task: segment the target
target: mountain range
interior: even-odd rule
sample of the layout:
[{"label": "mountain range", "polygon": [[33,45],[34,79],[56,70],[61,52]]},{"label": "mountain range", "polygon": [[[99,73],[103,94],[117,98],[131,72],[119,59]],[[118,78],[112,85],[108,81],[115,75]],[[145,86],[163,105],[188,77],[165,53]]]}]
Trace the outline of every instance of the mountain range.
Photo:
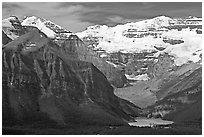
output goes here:
[{"label": "mountain range", "polygon": [[201,125],[202,119],[202,60],[202,19],[195,17],[180,18],[174,19],[164,16],[159,16],[151,19],[109,27],[105,25],[96,25],[88,27],[85,31],[74,33],[46,19],[33,16],[27,16],[21,22],[16,16],[12,16],[2,21],[2,91],[3,127],[20,126],[27,126],[31,128],[38,126],[43,126],[51,128],[57,126],[84,125],[99,125],[118,126],[123,125],[127,126],[128,121],[133,121],[135,117],[141,116],[158,118],[158,117],[180,123],[196,124]]}]

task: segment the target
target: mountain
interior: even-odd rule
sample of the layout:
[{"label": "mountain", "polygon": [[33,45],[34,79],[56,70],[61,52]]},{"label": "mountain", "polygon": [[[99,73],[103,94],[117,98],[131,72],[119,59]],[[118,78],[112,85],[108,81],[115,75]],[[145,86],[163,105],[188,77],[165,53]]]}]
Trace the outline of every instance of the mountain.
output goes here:
[{"label": "mountain", "polygon": [[[3,44],[2,59],[2,85],[3,107],[3,126],[11,126],[28,125],[32,128],[36,126],[44,125],[44,127],[56,125],[81,125],[85,124],[112,125],[126,125],[124,121],[132,119],[131,117],[139,115],[140,109],[131,103],[119,98],[113,94],[113,88],[109,83],[103,73],[98,70],[92,63],[79,60],[78,58],[69,58],[66,50],[62,50],[61,48],[70,48],[68,47],[61,47],[54,42],[38,29],[35,28],[4,45]],[[69,40],[76,36],[70,35]]]},{"label": "mountain", "polygon": [[[59,26],[48,20],[41,18],[33,16],[28,16],[26,17],[25,17],[20,25],[21,25],[21,29],[18,30],[22,32],[23,33],[17,34],[15,38],[19,37],[20,35],[24,34],[31,29],[36,28],[38,29],[51,39],[56,43],[59,45],[65,45],[70,48],[66,50],[68,50],[72,49],[72,52],[78,56],[80,56],[80,60],[84,61],[91,62],[101,71],[102,71],[104,75],[108,78],[109,82],[115,86],[116,87],[123,87],[127,82],[125,75],[118,69],[108,63],[102,58],[96,52],[92,50],[87,48],[83,42],[77,36],[73,37],[75,34]],[[10,26],[6,28],[10,30],[14,28],[15,27],[11,24],[10,25]],[[9,21],[11,19],[4,19],[3,22]],[[16,21],[17,20],[19,18],[15,17]],[[7,26],[3,26],[4,29]],[[68,36],[72,35],[72,37]]]},{"label": "mountain", "polygon": [[[197,17],[177,18],[172,19],[172,18],[164,16],[159,16],[154,18],[141,21],[133,23],[128,23],[121,25],[117,25],[113,27],[109,27],[105,25],[96,25],[88,27],[86,30],[76,34],[84,41],[84,43],[94,50],[99,53],[100,57],[104,58],[111,64],[125,73],[126,78],[130,81],[145,81],[152,86],[157,80],[157,82],[167,75],[171,75],[172,71],[176,71],[176,70],[184,65],[189,65],[193,62],[194,63],[201,64],[202,52],[202,19]],[[153,90],[158,90],[158,86],[154,86]],[[131,99],[131,93],[130,96]]]},{"label": "mountain", "polygon": [[[105,25],[97,25],[88,27],[86,30],[78,33],[77,34],[81,39],[91,47],[92,47],[96,50],[106,51],[106,56],[111,56],[109,55],[117,52],[137,54],[135,53],[142,53],[146,52],[153,55],[150,56],[157,58],[161,54],[167,53],[174,57],[174,63],[177,67],[190,61],[196,62],[200,60],[199,56],[200,52],[197,55],[195,52],[201,50],[201,42],[202,36],[198,32],[202,27],[202,19],[198,18],[194,18],[180,19],[172,19],[168,17],[163,16],[159,16],[152,19],[145,20],[134,23],[129,23],[122,25],[118,25],[114,27],[109,27]],[[196,55],[193,55],[194,52]]]},{"label": "mountain", "polygon": [[48,20],[41,18],[33,16],[25,16],[21,24],[23,25],[21,26],[32,26],[36,27],[50,38],[53,39],[65,39],[69,37],[72,33],[72,32],[67,30],[56,24]]},{"label": "mountain", "polygon": [[69,37],[72,33],[72,32],[67,30],[56,24],[55,24],[52,22],[43,18],[41,18],[33,16],[25,16],[22,22],[21,23],[17,16],[10,16],[9,18],[2,20],[2,26],[4,33],[5,33],[12,39],[14,39],[25,33],[26,32],[24,32],[26,28],[35,27],[39,29],[42,32],[48,37],[51,39],[57,39],[57,40],[61,39],[65,39]]},{"label": "mountain", "polygon": [[82,40],[80,40],[76,35],[72,35],[74,36],[70,37],[63,42],[62,45],[63,50],[67,52],[67,56],[68,54],[70,59],[71,58],[76,59],[78,56],[78,59],[84,61],[93,63],[93,65],[97,67],[107,78],[110,83],[117,87],[123,87],[126,82],[126,77],[121,72],[121,71],[105,61],[104,59],[100,58],[98,54],[95,52],[91,50],[86,47]]}]

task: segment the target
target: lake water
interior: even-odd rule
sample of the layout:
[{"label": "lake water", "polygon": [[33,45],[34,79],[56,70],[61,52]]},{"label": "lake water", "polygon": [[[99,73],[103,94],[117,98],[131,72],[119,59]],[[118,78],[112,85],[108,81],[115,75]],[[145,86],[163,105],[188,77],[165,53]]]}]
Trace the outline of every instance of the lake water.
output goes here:
[{"label": "lake water", "polygon": [[156,125],[166,125],[173,124],[173,121],[171,121],[163,120],[159,118],[155,119],[157,118],[149,118],[143,117],[139,117],[135,119],[135,122],[133,122],[127,123],[131,126],[135,126],[142,127],[149,126],[150,128],[153,124]]}]

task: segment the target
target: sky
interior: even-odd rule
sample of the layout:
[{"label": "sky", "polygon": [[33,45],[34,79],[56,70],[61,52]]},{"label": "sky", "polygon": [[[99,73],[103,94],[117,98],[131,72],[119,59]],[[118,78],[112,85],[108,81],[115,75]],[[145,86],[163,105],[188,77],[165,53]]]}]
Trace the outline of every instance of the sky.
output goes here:
[{"label": "sky", "polygon": [[30,16],[34,15],[35,16],[44,18],[49,20],[73,32],[77,32],[85,30],[89,26],[98,24],[103,25],[114,26],[118,24],[123,24],[129,22],[134,22],[139,21],[144,19],[148,19],[156,16],[163,15],[168,16],[174,18],[179,18],[186,17],[190,15],[193,16],[202,17],[202,2],[2,2],[2,19],[7,18],[11,15],[16,15],[21,21],[24,16]]}]

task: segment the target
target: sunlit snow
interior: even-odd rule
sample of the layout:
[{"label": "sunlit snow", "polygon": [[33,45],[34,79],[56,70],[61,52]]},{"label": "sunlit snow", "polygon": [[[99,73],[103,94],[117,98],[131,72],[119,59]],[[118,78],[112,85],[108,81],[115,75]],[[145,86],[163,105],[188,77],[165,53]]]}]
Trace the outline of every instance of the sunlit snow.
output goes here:
[{"label": "sunlit snow", "polygon": [[52,30],[46,27],[46,26],[42,20],[41,19],[34,16],[30,16],[32,17],[28,17],[24,20],[23,21],[21,24],[24,26],[32,26],[36,27],[50,38],[55,38],[56,37],[56,33]]},{"label": "sunlit snow", "polygon": [[[161,37],[154,38],[153,36],[146,36],[139,38],[134,37],[130,38],[123,35],[130,29],[134,29],[138,31],[135,33],[148,33],[148,28],[151,27],[158,29],[158,31],[163,30],[167,30],[159,27],[169,26],[169,22],[174,22],[174,20],[168,17],[162,16],[151,19],[141,21],[134,23],[129,23],[122,25],[118,25],[114,27],[109,27],[105,25],[97,25],[88,27],[85,31],[76,34],[81,38],[86,37],[98,37],[99,43],[96,48],[100,48],[104,50],[109,53],[116,52],[120,51],[124,53],[130,53],[148,51],[153,51],[157,49],[154,47],[162,47],[166,50],[156,52],[154,56],[156,57],[163,53],[167,53],[175,57],[175,65],[179,66],[189,61],[198,62],[200,59],[199,54],[193,56],[193,53],[197,51],[202,49],[202,35],[196,33],[195,29],[191,30],[188,28],[180,30],[182,31],[175,30],[161,31]],[[163,41],[163,38],[175,40],[181,40],[185,42],[183,43],[172,45]]]},{"label": "sunlit snow", "polygon": [[125,75],[128,80],[135,80],[144,81],[149,80],[149,78],[147,74],[143,74],[135,76],[134,74],[130,75],[126,74]]}]

